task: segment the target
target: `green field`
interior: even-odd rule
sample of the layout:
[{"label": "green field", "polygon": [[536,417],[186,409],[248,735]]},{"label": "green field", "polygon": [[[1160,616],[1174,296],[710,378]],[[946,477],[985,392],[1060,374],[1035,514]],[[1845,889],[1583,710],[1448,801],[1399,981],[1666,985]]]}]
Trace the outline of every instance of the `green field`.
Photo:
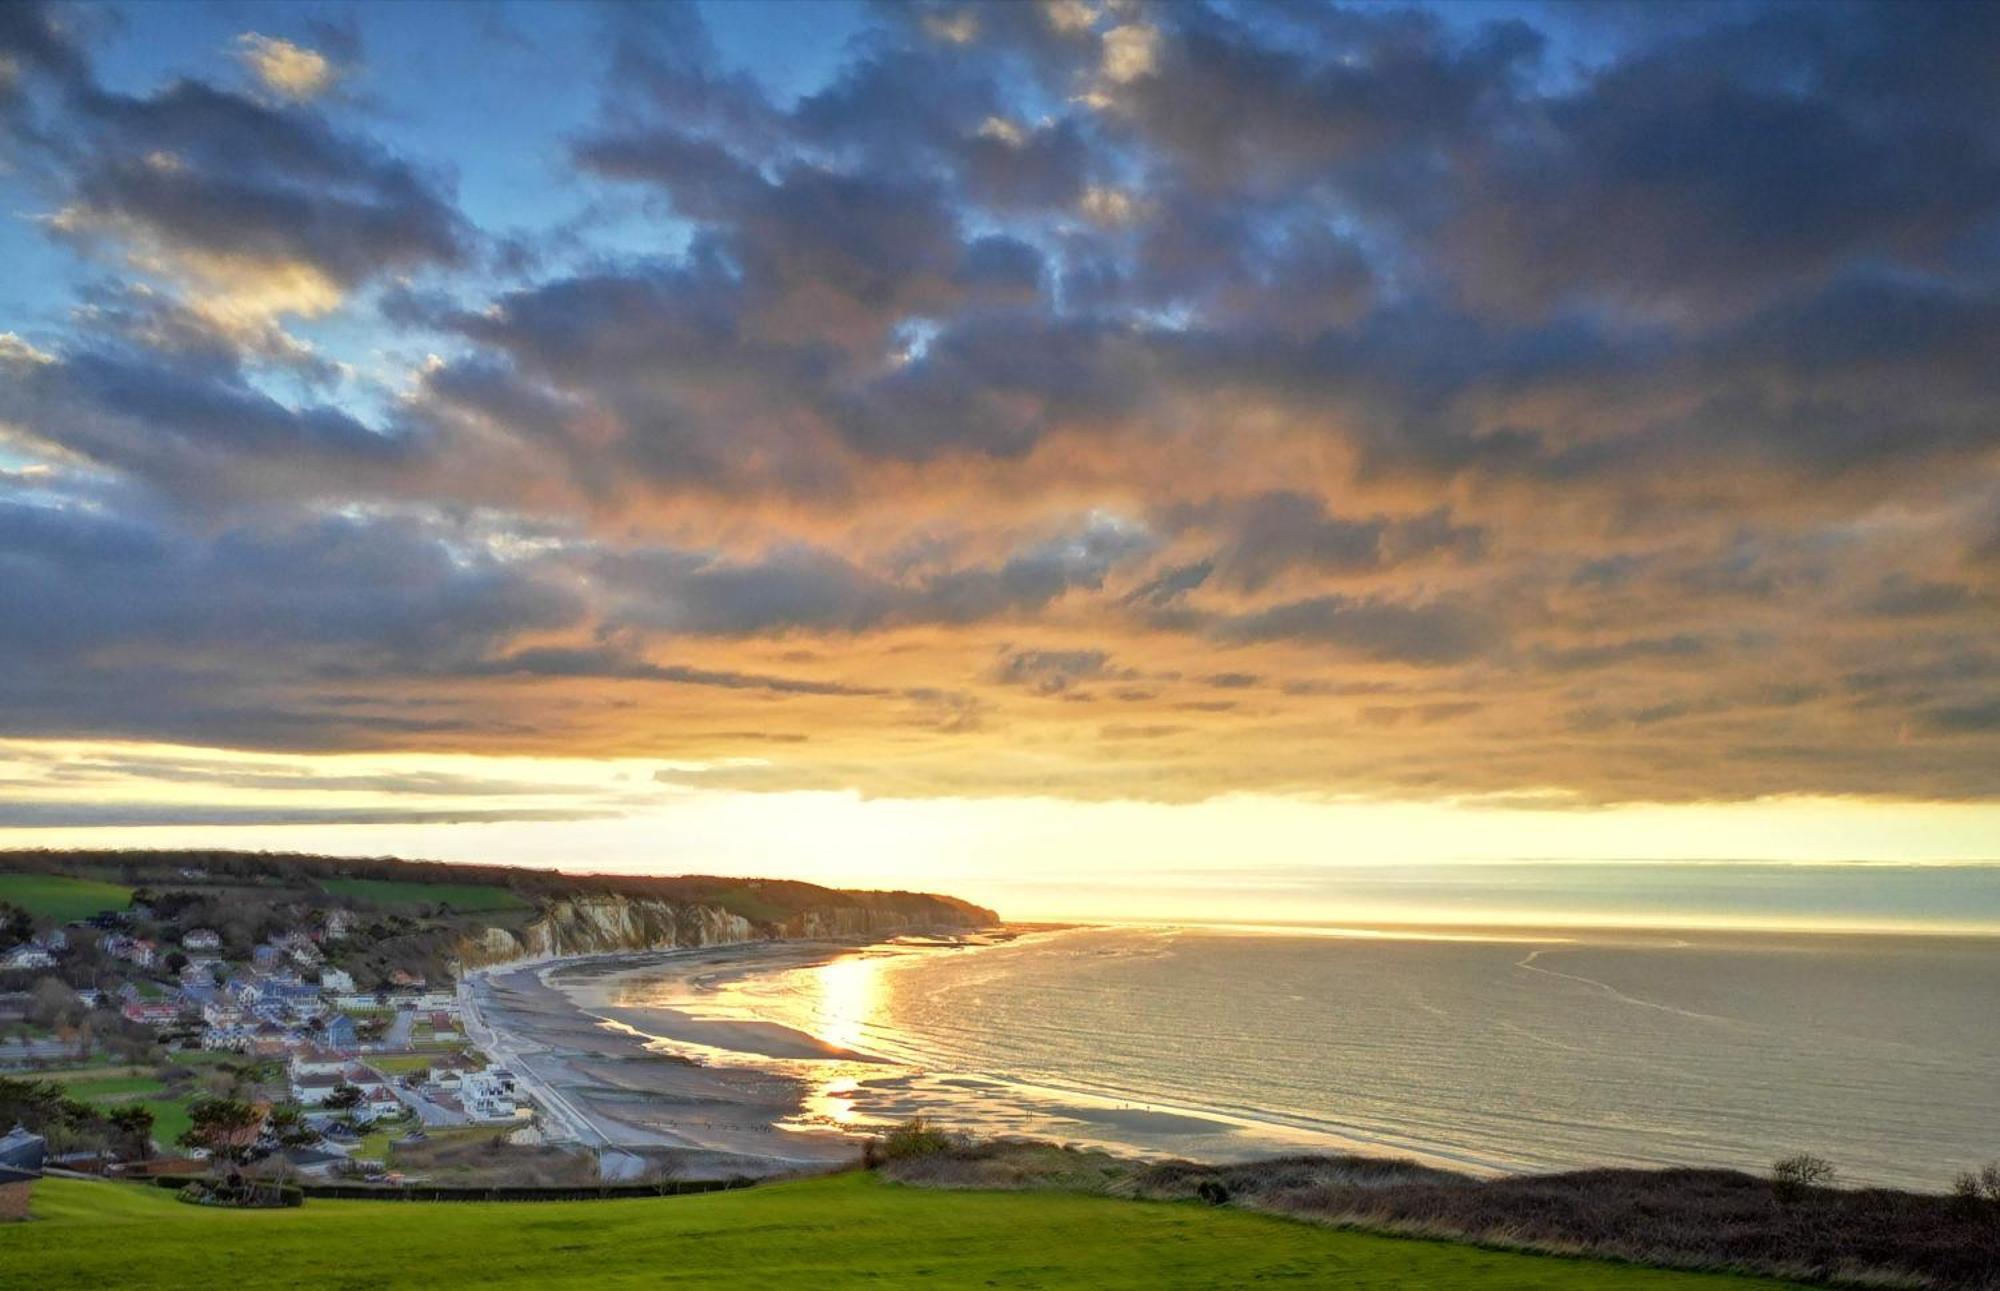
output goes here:
[{"label": "green field", "polygon": [[180,1097],[167,1096],[167,1086],[151,1074],[149,1068],[128,1067],[124,1068],[87,1068],[35,1074],[35,1078],[54,1080],[62,1084],[71,1097],[108,1109],[120,1106],[141,1105],[152,1111],[155,1119],[153,1134],[155,1141],[172,1150],[179,1135],[192,1126],[187,1107],[195,1095],[192,1091]]},{"label": "green field", "polygon": [[419,883],[384,880],[322,879],[319,886],[329,893],[367,902],[389,909],[445,904],[457,912],[484,912],[528,908],[530,904],[506,888],[496,885]]},{"label": "green field", "polygon": [[0,1267],[42,1291],[62,1288],[228,1286],[234,1291],[282,1287],[542,1288],[699,1286],[706,1288],[959,1286],[1136,1288],[1240,1286],[1269,1280],[1310,1286],[1559,1291],[1611,1288],[1710,1291],[1780,1285],[1752,1279],[1674,1273],[1323,1229],[1284,1220],[1184,1203],[1141,1203],[1053,1193],[928,1191],[852,1175],[695,1197],[563,1203],[405,1203],[310,1201],[301,1209],[247,1212],[195,1208],[154,1187],[49,1179],[36,1183],[30,1223],[0,1226]]},{"label": "green field", "polygon": [[42,874],[0,873],[0,900],[25,909],[36,916],[48,916],[65,923],[83,919],[106,910],[122,910],[130,904],[132,890],[112,883]]}]

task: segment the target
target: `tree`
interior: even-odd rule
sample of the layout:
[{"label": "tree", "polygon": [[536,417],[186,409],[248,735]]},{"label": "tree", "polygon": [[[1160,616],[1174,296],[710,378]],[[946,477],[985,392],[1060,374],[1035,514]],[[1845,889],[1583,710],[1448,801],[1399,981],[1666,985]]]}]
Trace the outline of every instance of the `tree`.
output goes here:
[{"label": "tree", "polygon": [[34,930],[32,916],[25,909],[10,903],[0,902],[0,950],[6,950],[30,939]]},{"label": "tree", "polygon": [[249,1156],[264,1118],[264,1110],[244,1100],[229,1098],[207,1098],[193,1102],[188,1110],[193,1125],[178,1138],[181,1145],[207,1150],[215,1161],[239,1164]]},{"label": "tree", "polygon": [[1837,1172],[1833,1164],[1824,1158],[1808,1153],[1801,1153],[1775,1162],[1772,1167],[1772,1180],[1774,1191],[1781,1201],[1791,1201],[1801,1199],[1814,1189],[1831,1186]]},{"label": "tree", "polygon": [[266,1130],[281,1146],[292,1147],[309,1146],[320,1141],[322,1135],[307,1122],[303,1109],[295,1103],[285,1103],[272,1107],[266,1125]]},{"label": "tree", "polygon": [[364,1091],[359,1087],[343,1081],[335,1086],[325,1102],[327,1107],[339,1110],[353,1109],[361,1105],[365,1098]]},{"label": "tree", "polygon": [[108,1113],[107,1119],[111,1129],[114,1149],[120,1156],[127,1159],[146,1160],[152,1156],[152,1134],[155,1123],[154,1112],[142,1105],[126,1105],[114,1109]]},{"label": "tree", "polygon": [[78,994],[57,978],[50,976],[39,979],[31,990],[26,1015],[29,1022],[52,1027],[61,1024],[73,1024],[81,1019],[86,1011]]}]

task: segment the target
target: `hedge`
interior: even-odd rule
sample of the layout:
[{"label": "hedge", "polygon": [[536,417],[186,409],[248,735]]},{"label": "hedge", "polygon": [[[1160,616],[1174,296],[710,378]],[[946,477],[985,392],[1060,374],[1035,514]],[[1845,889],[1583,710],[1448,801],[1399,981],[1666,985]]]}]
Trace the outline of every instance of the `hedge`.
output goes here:
[{"label": "hedge", "polygon": [[[562,1201],[633,1198],[710,1193],[752,1186],[755,1181],[745,1177],[720,1180],[673,1180],[650,1184],[609,1184],[590,1186],[515,1186],[461,1187],[422,1185],[380,1185],[305,1182],[282,1184],[289,1205],[290,1194],[296,1193],[302,1198],[391,1201]],[[208,1176],[181,1174],[158,1175],[149,1180],[157,1186],[178,1189],[192,1182],[208,1182]]]}]

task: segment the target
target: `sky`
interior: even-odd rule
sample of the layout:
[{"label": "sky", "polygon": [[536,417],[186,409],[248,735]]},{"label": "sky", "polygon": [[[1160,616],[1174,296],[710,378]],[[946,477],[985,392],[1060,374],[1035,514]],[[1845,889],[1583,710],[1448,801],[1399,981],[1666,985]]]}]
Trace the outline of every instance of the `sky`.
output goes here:
[{"label": "sky", "polygon": [[6,4],[0,26],[0,846],[225,846],[411,855],[624,871],[756,873],[951,890],[1019,915],[1349,916],[1367,903],[1332,881],[1351,868],[1595,860],[1940,864],[2000,860],[2000,8],[1847,4],[763,3],[673,5]]}]

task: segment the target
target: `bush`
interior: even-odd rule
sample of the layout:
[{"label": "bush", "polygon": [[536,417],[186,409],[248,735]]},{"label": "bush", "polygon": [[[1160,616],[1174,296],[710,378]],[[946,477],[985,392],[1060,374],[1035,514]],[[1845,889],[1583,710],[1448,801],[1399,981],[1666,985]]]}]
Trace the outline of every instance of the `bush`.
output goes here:
[{"label": "bush", "polygon": [[1227,1204],[1230,1199],[1230,1193],[1227,1185],[1216,1179],[1204,1179],[1198,1184],[1196,1192],[1199,1199],[1211,1205],[1219,1206]]},{"label": "bush", "polygon": [[1837,1174],[1833,1164],[1824,1158],[1808,1153],[1801,1153],[1776,1161],[1771,1168],[1772,1187],[1781,1200],[1795,1200],[1804,1196],[1812,1189],[1830,1186]]},{"label": "bush", "polygon": [[897,1161],[946,1153],[961,1145],[958,1137],[934,1127],[920,1115],[891,1129],[870,1147],[869,1158],[874,1161]]}]

